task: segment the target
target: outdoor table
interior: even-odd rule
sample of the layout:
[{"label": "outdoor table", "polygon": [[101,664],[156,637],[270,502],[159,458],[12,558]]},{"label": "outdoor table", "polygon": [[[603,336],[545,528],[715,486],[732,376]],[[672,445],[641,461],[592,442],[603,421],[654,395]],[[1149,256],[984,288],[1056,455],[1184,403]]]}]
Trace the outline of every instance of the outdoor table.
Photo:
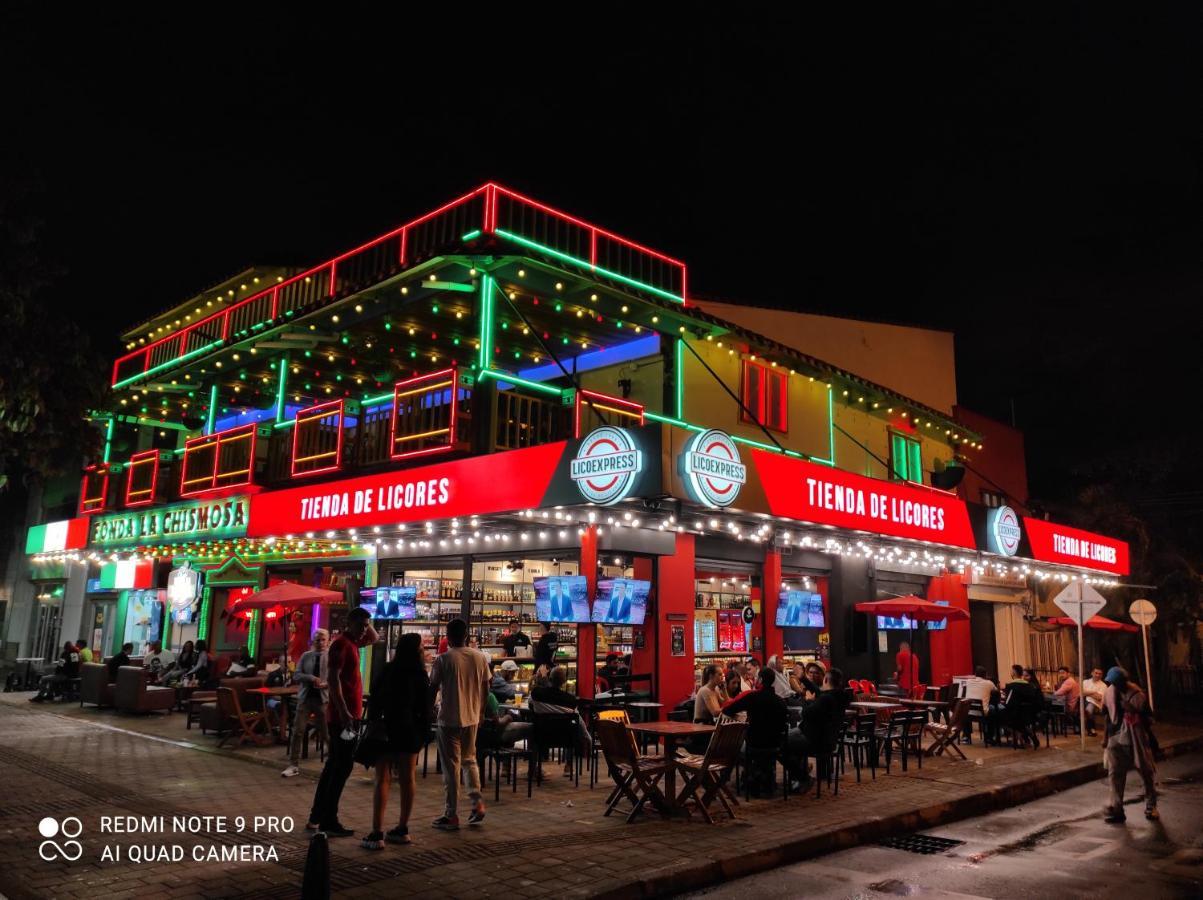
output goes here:
[{"label": "outdoor table", "polygon": [[676,773],[678,766],[675,752],[679,744],[697,735],[713,733],[715,726],[711,725],[672,721],[656,721],[643,723],[632,723],[627,726],[630,731],[664,741],[664,755],[667,765],[665,776],[665,795],[668,815],[677,815],[686,810],[678,802],[676,791]]},{"label": "outdoor table", "polygon": [[849,707],[874,713],[877,717],[879,723],[883,721],[887,718],[889,712],[897,709],[902,708],[902,703],[898,702],[866,701],[858,701],[849,704]]},{"label": "outdoor table", "polygon": [[208,703],[216,703],[216,691],[200,690],[194,690],[184,701],[186,708],[186,729],[190,730],[194,721],[198,722],[200,707]]},{"label": "outdoor table", "polygon": [[25,676],[20,685],[25,689],[29,689],[33,672],[33,667],[34,663],[42,664],[44,660],[40,657],[26,657],[24,658],[18,657],[15,661],[16,664],[26,663],[26,667]]},{"label": "outdoor table", "polygon": [[[625,704],[627,710],[633,710],[638,722],[647,722],[656,714],[658,710],[663,708],[664,704],[650,701],[638,701]],[[648,735],[643,735],[641,741],[641,748],[646,754],[646,746],[648,739]]]},{"label": "outdoor table", "polygon": [[944,701],[909,699],[900,699],[899,703],[906,707],[928,712],[933,716],[941,716],[948,724],[950,713],[950,704]]},{"label": "outdoor table", "polygon": [[267,709],[266,700],[273,697],[280,699],[281,703],[277,717],[277,740],[281,743],[288,743],[289,714],[289,700],[296,697],[299,692],[299,686],[294,685],[279,687],[259,687],[250,689],[246,692],[260,695],[263,699],[265,713]]}]

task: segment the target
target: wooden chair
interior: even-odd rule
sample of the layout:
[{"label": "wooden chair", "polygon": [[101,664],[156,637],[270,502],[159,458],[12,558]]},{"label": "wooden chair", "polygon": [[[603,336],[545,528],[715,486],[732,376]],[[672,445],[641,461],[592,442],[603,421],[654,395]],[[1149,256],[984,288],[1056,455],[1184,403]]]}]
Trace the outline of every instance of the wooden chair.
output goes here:
[{"label": "wooden chair", "polygon": [[948,725],[932,722],[925,726],[924,731],[933,736],[934,740],[924,752],[930,756],[942,755],[951,748],[963,761],[966,757],[959,747],[961,737],[967,727],[972,728],[970,716],[971,703],[981,701],[958,700],[954,708]]},{"label": "wooden chair", "polygon": [[659,785],[668,770],[668,764],[663,759],[655,760],[640,757],[630,732],[622,723],[600,719],[596,725],[601,748],[611,776],[615,783],[615,789],[608,798],[604,815],[609,816],[624,797],[631,802],[632,808],[627,818],[628,823],[633,822],[642,812],[645,805],[650,802],[660,810],[666,810],[667,804]]},{"label": "wooden chair", "polygon": [[322,732],[316,720],[324,715],[324,711],[311,711],[307,715],[302,736],[302,757],[308,760],[309,750],[309,741],[312,736],[321,761],[324,763],[325,759],[326,746],[322,739]]},{"label": "wooden chair", "polygon": [[[599,721],[610,721],[619,722],[625,727],[630,721],[628,711],[624,708],[593,705],[590,710],[593,724]],[[590,775],[590,790],[594,787],[599,779],[598,770],[598,762],[601,748],[595,729],[591,729],[592,739]]]},{"label": "wooden chair", "polygon": [[746,723],[734,721],[724,721],[717,725],[704,755],[678,758],[677,764],[686,774],[686,783],[678,798],[692,798],[703,817],[710,825],[715,822],[708,808],[717,796],[730,819],[737,818],[733,807],[739,803],[726,786],[739,759],[740,750],[747,727]]},{"label": "wooden chair", "polygon": [[217,704],[219,713],[223,721],[232,723],[233,727],[221,737],[218,746],[224,745],[225,741],[234,736],[238,735],[238,745],[249,742],[259,745],[266,745],[272,741],[268,719],[262,711],[243,712],[237,691],[231,688],[219,688],[217,690]]}]

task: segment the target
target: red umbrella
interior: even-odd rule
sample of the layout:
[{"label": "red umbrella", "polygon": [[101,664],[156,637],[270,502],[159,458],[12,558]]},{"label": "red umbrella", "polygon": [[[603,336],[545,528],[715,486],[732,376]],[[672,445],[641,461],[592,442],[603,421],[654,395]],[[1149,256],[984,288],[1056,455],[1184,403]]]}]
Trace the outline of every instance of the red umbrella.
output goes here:
[{"label": "red umbrella", "polygon": [[969,616],[967,612],[959,608],[938,604],[913,595],[877,601],[868,601],[855,604],[854,609],[859,612],[896,618],[905,616],[914,621],[938,621],[942,620],[959,621],[967,620]]},{"label": "red umbrella", "polygon": [[310,606],[321,603],[332,604],[344,601],[343,593],[319,588],[307,587],[289,582],[282,582],[237,602],[230,611],[231,615],[254,609],[267,609],[278,606]]},{"label": "red umbrella", "polygon": [[[1139,626],[1122,623],[1100,615],[1095,615],[1084,624],[1085,628],[1113,631],[1138,632]],[[1055,617],[1048,620],[1052,624],[1070,627],[1076,627],[1076,621],[1068,617]]]}]

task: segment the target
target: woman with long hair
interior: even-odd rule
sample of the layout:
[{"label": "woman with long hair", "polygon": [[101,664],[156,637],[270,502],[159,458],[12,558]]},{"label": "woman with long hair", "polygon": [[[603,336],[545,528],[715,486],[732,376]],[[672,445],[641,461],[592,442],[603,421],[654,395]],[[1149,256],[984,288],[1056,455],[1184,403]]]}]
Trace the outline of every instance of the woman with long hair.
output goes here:
[{"label": "woman with long hair", "polygon": [[[420,634],[410,633],[400,636],[393,659],[385,668],[379,680],[373,683],[369,709],[369,721],[382,718],[387,739],[386,749],[375,759],[375,776],[372,831],[361,841],[364,848],[377,850],[383,849],[385,842],[410,844],[408,824],[413,808],[416,785],[416,763],[418,753],[426,743],[430,727],[429,681]],[[383,824],[392,776],[395,770],[401,796],[399,825],[385,834]]]}]

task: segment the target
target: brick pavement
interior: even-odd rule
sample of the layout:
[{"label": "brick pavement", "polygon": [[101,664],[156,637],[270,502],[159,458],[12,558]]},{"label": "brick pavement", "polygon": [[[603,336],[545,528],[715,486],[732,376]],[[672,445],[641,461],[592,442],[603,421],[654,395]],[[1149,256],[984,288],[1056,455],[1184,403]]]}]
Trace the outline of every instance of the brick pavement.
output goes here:
[{"label": "brick pavement", "polygon": [[[216,751],[216,739],[185,730],[183,715],[136,717],[65,704],[30,706],[23,694],[0,694],[0,892],[14,898],[99,896],[118,898],[164,889],[176,900],[192,897],[276,898],[298,896],[308,842],[303,827],[319,767],[315,759],[301,777],[282,780],[283,747]],[[601,815],[606,788],[576,788],[555,774],[527,800],[524,787],[490,806],[485,827],[447,834],[426,826],[441,810],[441,779],[433,772],[420,780],[411,829],[415,844],[376,852],[363,851],[354,840],[331,841],[332,883],[337,896],[621,896],[690,887],[866,839],[885,828],[929,826],[940,817],[957,816],[1019,800],[1065,786],[1055,778],[1091,779],[1100,756],[1097,746],[1081,754],[1073,737],[1040,752],[970,747],[970,761],[926,760],[924,766],[858,783],[846,774],[838,797],[755,800],[740,807],[741,820],[708,826],[698,820],[666,822],[655,817],[627,827],[622,817]],[[289,833],[101,834],[101,815],[167,816],[293,816],[298,830]],[[84,854],[77,862],[44,862],[38,855],[37,821],[70,813],[82,819]],[[362,833],[370,822],[370,778],[358,767],[344,794],[342,819]],[[101,847],[120,848],[179,843],[186,853],[183,862],[102,861]],[[222,862],[192,860],[193,847],[239,848],[273,854],[270,861]],[[1202,730],[1161,726],[1162,743],[1200,738]]]}]

